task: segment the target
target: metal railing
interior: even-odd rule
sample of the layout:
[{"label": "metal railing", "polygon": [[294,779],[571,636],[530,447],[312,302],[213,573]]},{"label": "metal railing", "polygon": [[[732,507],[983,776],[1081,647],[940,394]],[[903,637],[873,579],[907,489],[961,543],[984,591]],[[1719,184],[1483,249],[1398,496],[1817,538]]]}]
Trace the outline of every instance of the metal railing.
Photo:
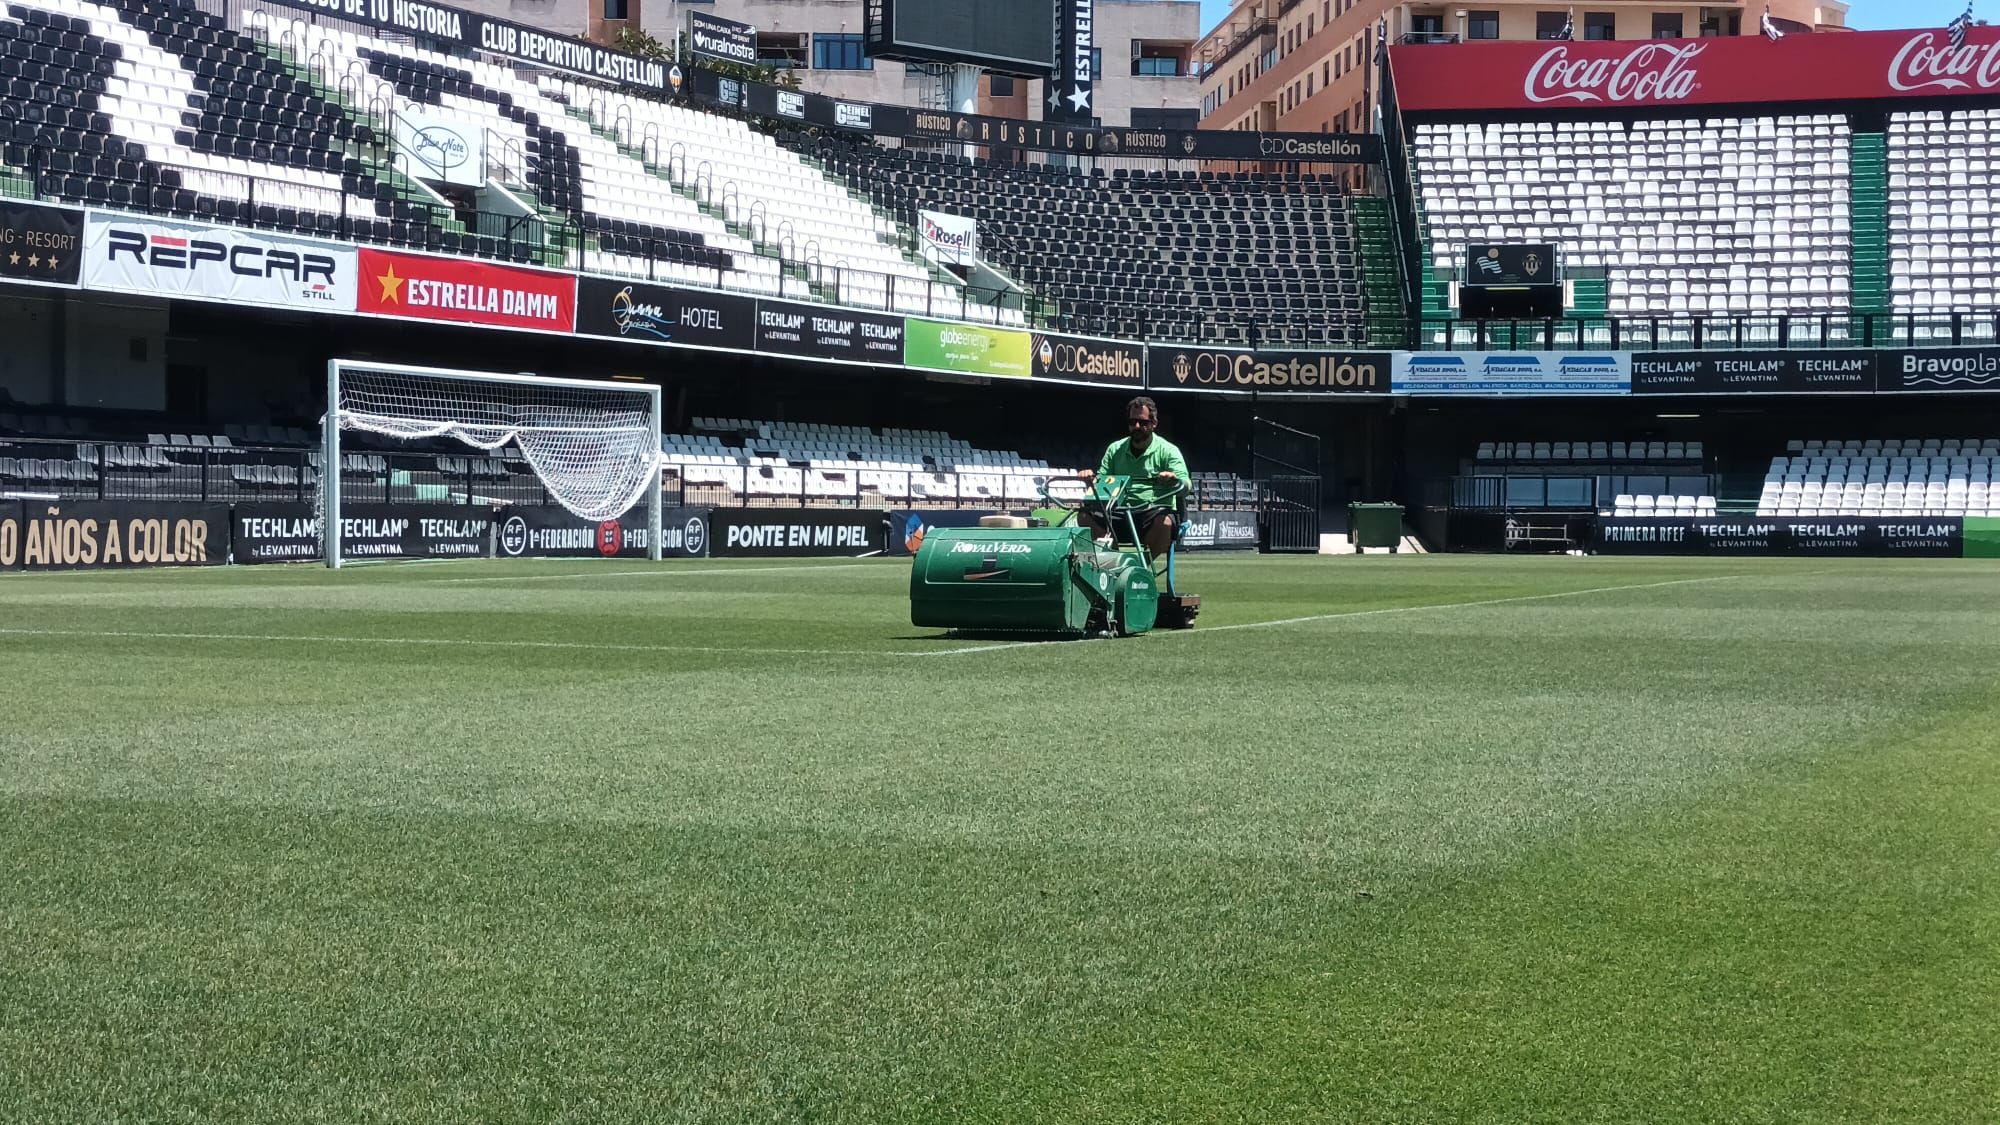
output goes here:
[{"label": "metal railing", "polygon": [[1581,349],[1616,351],[1674,351],[1920,347],[2000,343],[2000,311],[1931,314],[1835,313],[1752,316],[1604,317],[1586,316],[1501,320],[1468,320],[1427,314],[1420,320],[1410,347],[1420,351],[1543,351]]}]

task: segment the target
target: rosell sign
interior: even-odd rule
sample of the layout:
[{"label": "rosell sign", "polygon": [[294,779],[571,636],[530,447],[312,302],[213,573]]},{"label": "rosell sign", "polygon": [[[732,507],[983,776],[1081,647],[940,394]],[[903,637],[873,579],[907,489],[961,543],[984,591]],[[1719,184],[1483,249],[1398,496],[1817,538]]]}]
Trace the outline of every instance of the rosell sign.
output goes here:
[{"label": "rosell sign", "polygon": [[2000,89],[2000,28],[1974,27],[1961,47],[1953,48],[1943,30],[1794,35],[1775,42],[1760,36],[1630,42],[1512,42],[1391,47],[1391,60],[1400,106],[1407,112],[1553,107],[1591,108],[1825,101],[1985,94]]}]

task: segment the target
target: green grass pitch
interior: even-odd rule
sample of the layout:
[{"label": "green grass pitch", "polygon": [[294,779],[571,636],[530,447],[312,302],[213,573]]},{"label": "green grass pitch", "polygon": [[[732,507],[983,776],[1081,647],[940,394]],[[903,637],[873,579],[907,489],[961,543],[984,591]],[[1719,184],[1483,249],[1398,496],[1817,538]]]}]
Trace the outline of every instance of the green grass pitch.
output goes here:
[{"label": "green grass pitch", "polygon": [[2000,563],[1363,557],[1196,559],[1183,572],[1206,609],[1193,633],[995,649],[907,625],[907,562],[472,563],[13,576],[0,590],[0,1122],[1980,1122],[2000,1117]]}]

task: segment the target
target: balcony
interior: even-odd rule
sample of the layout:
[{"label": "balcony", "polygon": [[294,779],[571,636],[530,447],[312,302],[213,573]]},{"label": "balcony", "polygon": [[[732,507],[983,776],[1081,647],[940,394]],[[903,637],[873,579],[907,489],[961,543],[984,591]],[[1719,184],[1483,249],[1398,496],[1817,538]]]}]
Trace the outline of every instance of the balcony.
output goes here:
[{"label": "balcony", "polygon": [[1454,44],[1460,42],[1461,36],[1456,33],[1430,32],[1409,32],[1402,35],[1398,41],[1403,45],[1441,44]]}]

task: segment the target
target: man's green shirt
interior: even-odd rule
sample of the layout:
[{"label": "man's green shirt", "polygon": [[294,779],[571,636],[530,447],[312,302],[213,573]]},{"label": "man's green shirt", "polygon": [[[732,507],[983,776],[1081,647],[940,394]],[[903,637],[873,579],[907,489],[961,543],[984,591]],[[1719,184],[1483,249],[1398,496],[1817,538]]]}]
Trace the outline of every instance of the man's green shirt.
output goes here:
[{"label": "man's green shirt", "polygon": [[1155,434],[1143,453],[1133,451],[1129,437],[1112,442],[1105,453],[1098,470],[1100,476],[1127,476],[1133,479],[1127,493],[1130,503],[1149,505],[1156,503],[1161,490],[1154,478],[1163,471],[1173,472],[1184,485],[1189,481],[1189,473],[1181,451],[1169,441]]}]

